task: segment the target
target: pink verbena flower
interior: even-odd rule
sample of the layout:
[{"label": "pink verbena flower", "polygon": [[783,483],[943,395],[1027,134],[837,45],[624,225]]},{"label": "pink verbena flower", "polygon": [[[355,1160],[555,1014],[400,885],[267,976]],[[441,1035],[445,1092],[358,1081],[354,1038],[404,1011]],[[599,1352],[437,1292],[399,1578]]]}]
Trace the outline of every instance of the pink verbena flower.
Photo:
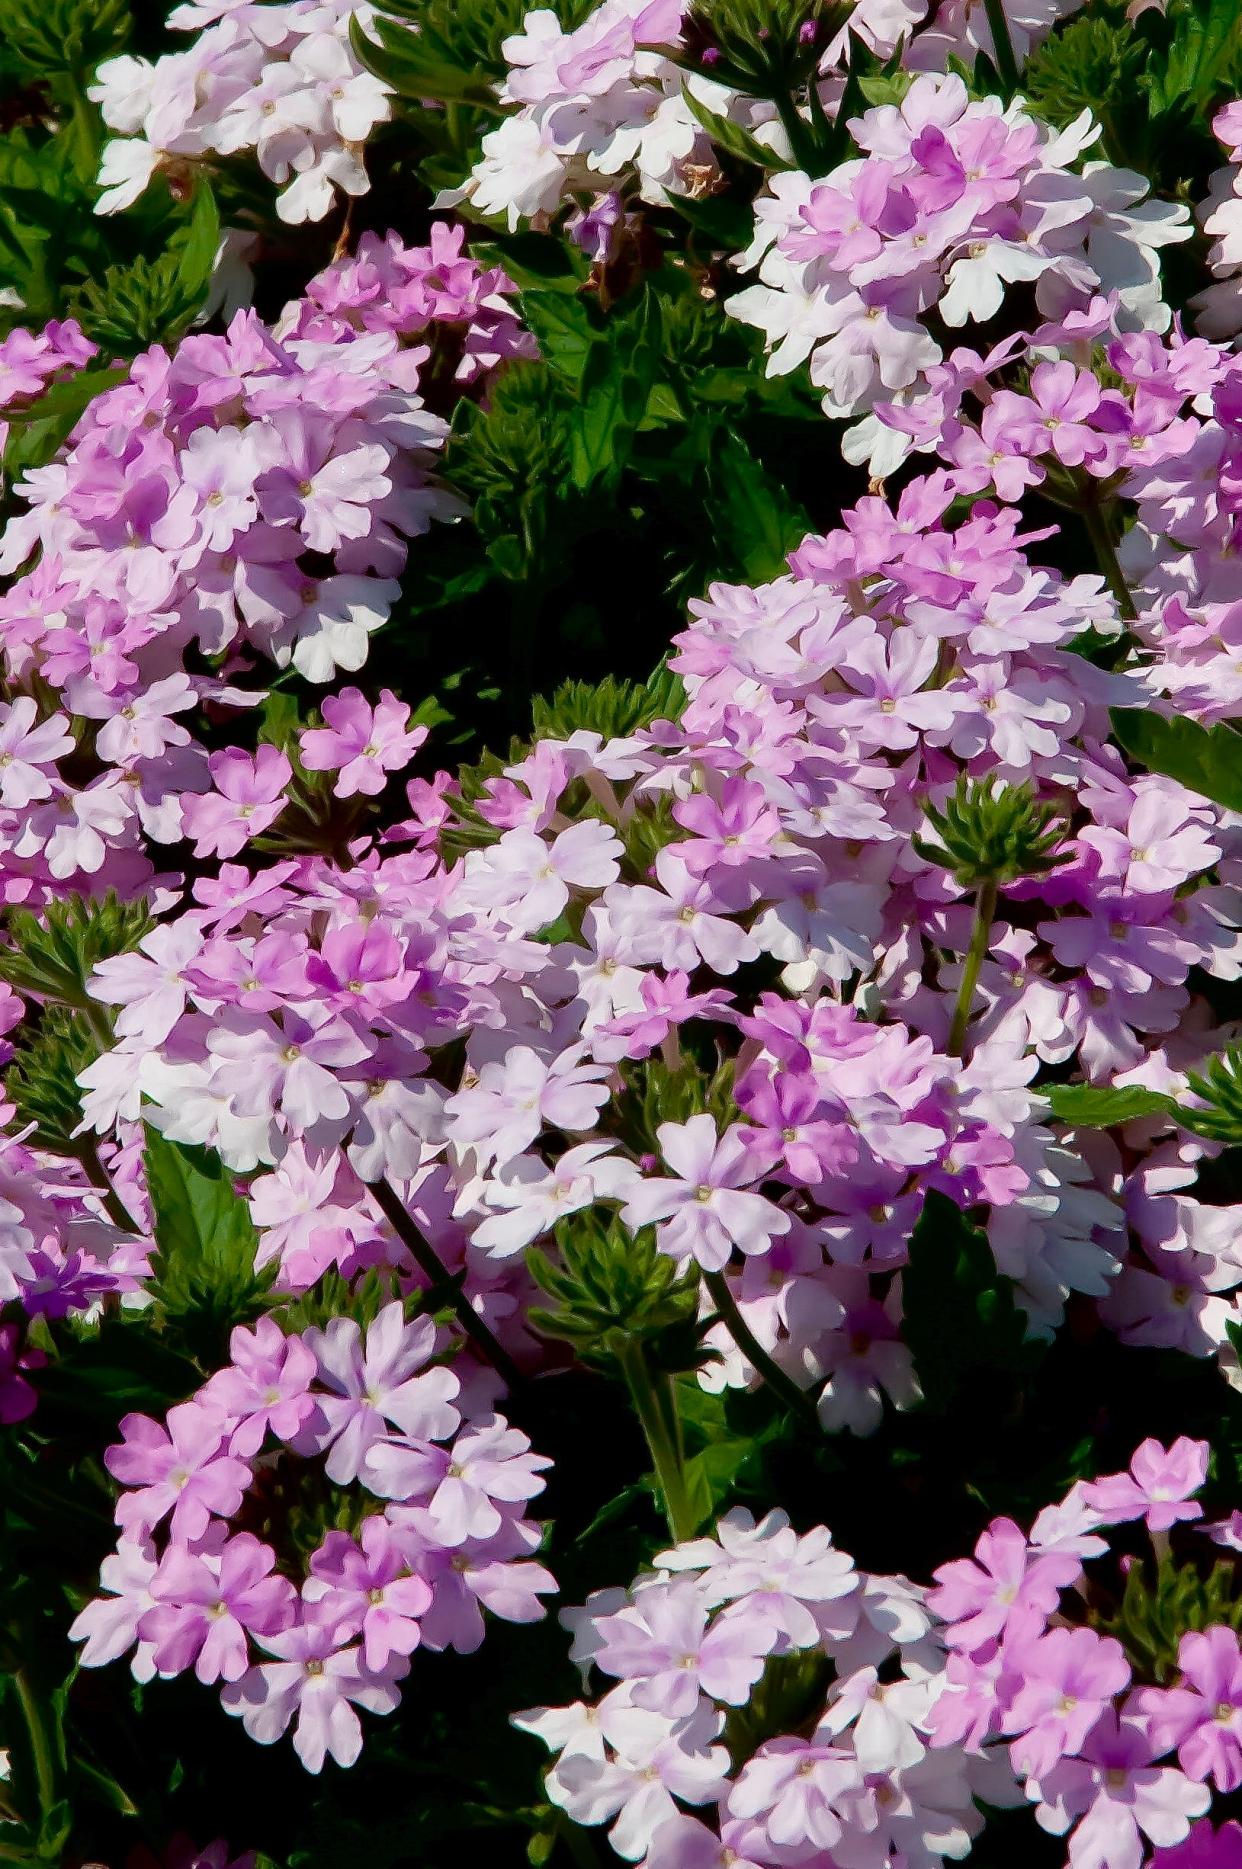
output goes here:
[{"label": "pink verbena flower", "polygon": [[1178,1651],[1179,1684],[1171,1689],[1147,1688],[1136,1699],[1153,1739],[1163,1750],[1175,1747],[1184,1772],[1200,1782],[1210,1777],[1221,1792],[1232,1792],[1242,1786],[1242,1658],[1237,1631],[1220,1624],[1204,1631],[1184,1633]]},{"label": "pink verbena flower", "polygon": [[132,1536],[143,1537],[168,1514],[173,1537],[191,1540],[203,1537],[213,1514],[228,1519],[237,1510],[251,1477],[248,1464],[227,1454],[225,1428],[213,1410],[193,1400],[169,1409],[165,1425],[140,1414],[129,1413],[120,1422],[123,1443],[107,1448],[103,1459],[109,1471],[130,1490],[122,1494],[116,1509],[117,1522]]},{"label": "pink verbena flower", "polygon": [[357,687],[349,687],[320,704],[326,727],[303,732],[300,739],[301,762],[310,770],[335,771],[338,775],[333,788],[335,795],[342,798],[360,793],[373,796],[382,792],[389,773],[405,767],[428,735],[425,726],[408,727],[410,708],[387,689],[383,689],[379,701],[373,709]]},{"label": "pink verbena flower", "polygon": [[937,1587],[928,1596],[929,1605],[950,1627],[945,1636],[952,1647],[973,1651],[1002,1634],[1007,1638],[1038,1635],[1058,1603],[1061,1589],[1081,1575],[1081,1562],[1073,1554],[1034,1554],[1021,1530],[1011,1519],[999,1518],[982,1533],[976,1545],[974,1558],[957,1559],[941,1566],[934,1572]]},{"label": "pink verbena flower", "polygon": [[202,795],[188,794],[183,801],[185,832],[195,840],[195,855],[230,857],[241,851],[247,843],[274,822],[285,806],[284,792],[293,774],[287,757],[275,747],[261,744],[253,758],[240,749],[232,747],[211,755],[208,765],[215,790]]},{"label": "pink verbena flower", "polygon": [[734,1246],[746,1253],[764,1252],[773,1237],[788,1231],[790,1216],[752,1189],[759,1170],[744,1132],[736,1125],[719,1137],[713,1117],[700,1113],[683,1124],[664,1123],[656,1130],[661,1149],[676,1178],[647,1178],[631,1192],[621,1215],[626,1225],[635,1228],[659,1222],[659,1247],[681,1263],[693,1259],[706,1270],[716,1271],[727,1265]]},{"label": "pink verbena flower", "polygon": [[1134,1454],[1128,1472],[1107,1476],[1084,1487],[1084,1497],[1107,1524],[1143,1516],[1150,1532],[1164,1531],[1178,1522],[1202,1517],[1202,1506],[1190,1497],[1205,1481],[1210,1450],[1207,1443],[1193,1441],[1183,1435],[1166,1450],[1152,1437],[1143,1442]]},{"label": "pink verbena flower", "polygon": [[273,1572],[277,1553],[249,1533],[239,1533],[216,1551],[191,1552],[185,1544],[173,1543],[163,1557],[149,1588],[155,1605],[140,1619],[139,1634],[151,1643],[155,1664],[162,1674],[178,1674],[192,1665],[202,1683],[238,1680],[251,1660],[247,1634],[270,1635],[287,1628],[294,1619],[296,1596],[291,1582]]},{"label": "pink verbena flower", "polygon": [[316,1358],[321,1389],[316,1392],[317,1414],[306,1431],[319,1450],[327,1450],[325,1469],[329,1477],[341,1484],[357,1478],[368,1450],[387,1433],[389,1424],[420,1440],[446,1439],[457,1428],[461,1417],[453,1402],[461,1389],[457,1378],[448,1368],[424,1368],[436,1348],[437,1330],[432,1319],[421,1317],[407,1324],[400,1300],[385,1307],[368,1328],[364,1342],[360,1327],[352,1318],[334,1317],[325,1328],[305,1331],[303,1341]]}]

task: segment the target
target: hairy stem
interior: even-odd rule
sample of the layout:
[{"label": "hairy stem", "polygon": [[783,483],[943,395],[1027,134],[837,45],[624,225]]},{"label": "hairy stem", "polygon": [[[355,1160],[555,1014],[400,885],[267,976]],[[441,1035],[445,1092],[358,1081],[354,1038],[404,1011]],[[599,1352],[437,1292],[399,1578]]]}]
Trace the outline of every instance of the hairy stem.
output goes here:
[{"label": "hairy stem", "polygon": [[77,1139],[77,1158],[91,1184],[100,1192],[103,1204],[114,1224],[123,1231],[138,1234],[141,1230],[118,1195],[100,1157],[97,1144],[88,1135]]},{"label": "hairy stem", "polygon": [[1104,510],[1096,501],[1086,501],[1080,510],[1099,567],[1122,615],[1131,622],[1138,616],[1137,608],[1121,567]]},{"label": "hairy stem", "polygon": [[991,930],[997,907],[997,884],[989,878],[981,884],[976,900],[974,923],[956,1002],[947,1049],[950,1056],[962,1055],[981,966],[988,949]]},{"label": "hairy stem", "polygon": [[671,1380],[665,1373],[655,1374],[648,1364],[640,1342],[630,1342],[618,1360],[647,1443],[670,1532],[676,1543],[691,1538],[697,1529],[697,1522],[688,1497],[678,1431],[671,1429],[670,1420],[675,1417],[675,1401],[671,1394]]},{"label": "hairy stem", "polygon": [[432,1281],[431,1299],[443,1297],[451,1306],[463,1330],[484,1358],[500,1373],[511,1388],[522,1384],[521,1372],[487,1325],[471,1307],[458,1279],[451,1275],[430,1243],[405,1208],[391,1184],[382,1179],[369,1185],[379,1207],[421,1269]]},{"label": "hairy stem", "polygon": [[813,1398],[799,1387],[762,1347],[742,1316],[723,1272],[704,1272],[704,1281],[719,1316],[737,1346],[768,1388],[797,1415],[818,1427],[818,1415]]}]

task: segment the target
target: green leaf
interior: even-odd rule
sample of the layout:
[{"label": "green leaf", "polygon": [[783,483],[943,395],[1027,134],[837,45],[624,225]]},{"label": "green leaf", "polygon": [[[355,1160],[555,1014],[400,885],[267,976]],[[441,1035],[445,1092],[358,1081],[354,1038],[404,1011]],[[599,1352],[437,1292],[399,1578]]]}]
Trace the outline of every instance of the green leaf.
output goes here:
[{"label": "green leaf", "polygon": [[494,87],[474,69],[458,66],[423,42],[419,33],[378,15],[371,23],[370,32],[363,30],[356,13],[349,21],[351,46],[362,65],[407,100],[471,105],[500,115],[500,108]]},{"label": "green leaf", "polygon": [[1081,1127],[1106,1127],[1157,1114],[1175,1115],[1178,1108],[1175,1100],[1163,1094],[1137,1086],[1101,1087],[1086,1085],[1054,1085],[1046,1090],[1053,1114],[1059,1120]]},{"label": "green leaf", "polygon": [[735,429],[720,428],[708,463],[708,486],[705,505],[718,537],[731,548],[737,566],[748,581],[758,582],[784,575],[787,556],[812,529],[809,517],[752,453]]},{"label": "green leaf", "polygon": [[54,384],[26,410],[10,413],[7,418],[10,431],[3,455],[4,471],[14,477],[30,468],[48,463],[70,434],[88,405],[100,394],[124,381],[128,373],[124,368],[91,368]]},{"label": "green leaf", "polygon": [[979,1370],[1014,1371],[1028,1367],[1041,1348],[1026,1341],[1026,1317],[1014,1301],[1012,1283],[999,1272],[986,1237],[946,1195],[931,1189],[910,1241],[908,1264],[902,1276],[903,1336],[912,1353],[927,1409],[940,1414],[950,1405],[967,1376]]},{"label": "green leaf", "polygon": [[204,1149],[170,1141],[148,1124],[145,1159],[157,1247],[153,1262],[152,1292],[166,1317],[176,1322],[194,1350],[222,1346],[234,1324],[247,1321],[261,1306],[262,1295],[274,1277],[274,1267],[257,1274],[254,1265],[257,1239],[246,1201],[237,1193],[219,1157]]},{"label": "green leaf", "polygon": [[560,286],[523,289],[520,296],[522,316],[537,340],[542,358],[556,374],[565,378],[576,388],[581,381],[588,357],[599,338],[600,327],[593,319],[587,302],[580,297],[568,295]]},{"label": "green leaf", "polygon": [[617,473],[627,460],[635,431],[644,416],[661,357],[661,317],[658,299],[648,292],[636,314],[593,344],[584,366],[570,432],[570,467],[573,484],[584,491],[606,475]]},{"label": "green leaf", "polygon": [[1172,777],[1190,789],[1230,809],[1242,809],[1242,735],[1223,723],[1205,728],[1183,716],[1166,717],[1145,709],[1114,709],[1111,716],[1113,736],[1128,754],[1149,770]]},{"label": "green leaf", "polygon": [[687,84],[681,93],[687,105],[714,143],[736,159],[765,171],[789,169],[795,165],[768,148],[749,132],[728,118],[712,111],[696,97]]},{"label": "green leaf", "polygon": [[1151,60],[1146,82],[1154,103],[1163,110],[1183,100],[1198,111],[1207,107],[1217,89],[1227,78],[1230,65],[1242,55],[1242,14],[1235,0],[1189,0],[1171,16],[1175,19],[1173,38],[1164,54]]}]

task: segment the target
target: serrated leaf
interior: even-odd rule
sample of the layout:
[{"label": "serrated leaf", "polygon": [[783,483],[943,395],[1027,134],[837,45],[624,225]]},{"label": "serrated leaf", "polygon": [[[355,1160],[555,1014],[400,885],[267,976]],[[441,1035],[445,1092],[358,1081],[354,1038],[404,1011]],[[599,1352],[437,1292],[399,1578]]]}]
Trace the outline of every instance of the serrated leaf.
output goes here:
[{"label": "serrated leaf", "polygon": [[50,460],[72,431],[88,405],[100,394],[124,381],[128,372],[123,368],[91,368],[54,384],[26,410],[8,414],[9,436],[2,455],[5,472],[12,477]]},{"label": "serrated leaf", "polygon": [[1145,709],[1114,709],[1111,716],[1113,735],[1125,751],[1147,769],[1173,778],[1192,790],[1230,809],[1242,810],[1242,735],[1223,723],[1206,728],[1183,716],[1167,717]]},{"label": "serrated leaf", "polygon": [[1169,1096],[1138,1086],[1054,1085],[1045,1090],[1056,1119],[1081,1127],[1107,1127],[1148,1116],[1162,1114],[1176,1115],[1177,1102]]},{"label": "serrated leaf", "polygon": [[794,166],[791,162],[765,146],[754,136],[732,120],[713,111],[697,98],[689,85],[684,85],[682,95],[687,105],[713,142],[734,158],[763,170],[785,170]]},{"label": "serrated leaf", "polygon": [[736,431],[723,427],[717,434],[708,463],[708,487],[705,504],[718,536],[732,551],[736,563],[748,581],[757,582],[784,575],[787,556],[812,529],[808,515],[754,456]]},{"label": "serrated leaf", "polygon": [[1027,1367],[1040,1350],[1026,1341],[1027,1318],[1015,1302],[1012,1282],[999,1272],[985,1234],[946,1195],[931,1189],[910,1241],[908,1263],[902,1275],[903,1337],[911,1351],[927,1409],[940,1414],[950,1405],[967,1376],[981,1370],[1014,1371]]},{"label": "serrated leaf", "polygon": [[246,1201],[237,1193],[219,1157],[204,1149],[170,1141],[148,1124],[145,1160],[157,1250],[153,1260],[152,1292],[165,1316],[178,1322],[193,1348],[222,1343],[233,1325],[253,1316],[274,1276],[274,1267],[255,1273],[257,1238]]},{"label": "serrated leaf", "polygon": [[586,360],[579,386],[579,399],[570,427],[570,461],[572,484],[584,491],[605,475],[617,473],[628,457],[634,433],[644,415],[660,361],[661,317],[658,301],[649,293],[636,313],[593,344]]},{"label": "serrated leaf", "polygon": [[425,49],[416,32],[377,15],[372,21],[368,31],[364,31],[356,13],[349,19],[350,44],[360,63],[404,98],[420,102],[467,104],[499,114],[500,107],[493,87],[472,70],[463,69]]}]

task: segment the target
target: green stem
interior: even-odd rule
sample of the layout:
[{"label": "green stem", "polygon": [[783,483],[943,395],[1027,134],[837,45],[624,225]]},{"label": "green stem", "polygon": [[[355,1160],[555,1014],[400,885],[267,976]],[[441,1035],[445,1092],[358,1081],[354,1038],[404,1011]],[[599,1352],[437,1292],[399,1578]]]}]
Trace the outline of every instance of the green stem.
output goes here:
[{"label": "green stem", "polygon": [[27,1728],[35,1771],[41,1815],[49,1813],[57,1801],[57,1767],[51,1736],[36,1694],[24,1669],[19,1669],[12,1676]]},{"label": "green stem", "polygon": [[1019,79],[1017,64],[1005,15],[1004,0],[983,0],[994,48],[996,70],[1002,85],[1010,97],[1018,89]]},{"label": "green stem", "polygon": [[800,167],[813,175],[819,170],[819,165],[814,138],[808,126],[801,116],[791,95],[784,86],[774,82],[772,99],[790,144],[793,157]]},{"label": "green stem", "polygon": [[818,1428],[818,1415],[813,1398],[799,1387],[762,1347],[742,1316],[723,1272],[704,1272],[704,1281],[719,1316],[737,1346],[767,1386],[792,1411]]},{"label": "green stem", "polygon": [[960,1057],[963,1050],[981,965],[988,950],[991,930],[996,911],[998,890],[995,880],[989,879],[981,883],[976,900],[974,925],[957,997],[947,1050],[949,1055]]},{"label": "green stem", "polygon": [[1080,509],[1098,564],[1123,616],[1132,622],[1138,614],[1134,600],[1122,571],[1104,512],[1098,503],[1088,500]]},{"label": "green stem", "polygon": [[402,1203],[396,1192],[385,1179],[370,1185],[371,1191],[384,1215],[423,1271],[432,1281],[432,1290],[427,1296],[433,1301],[442,1294],[450,1304],[463,1330],[486,1360],[501,1374],[510,1388],[520,1386],[523,1379],[518,1367],[470,1304],[458,1280],[451,1275]]},{"label": "green stem", "polygon": [[697,1528],[697,1519],[691,1507],[686,1488],[683,1463],[675,1440],[669,1429],[668,1411],[672,1401],[671,1395],[661,1396],[657,1383],[666,1387],[671,1383],[667,1375],[653,1376],[640,1343],[631,1341],[620,1356],[620,1366],[646,1439],[671,1535],[676,1543],[692,1538]]}]

